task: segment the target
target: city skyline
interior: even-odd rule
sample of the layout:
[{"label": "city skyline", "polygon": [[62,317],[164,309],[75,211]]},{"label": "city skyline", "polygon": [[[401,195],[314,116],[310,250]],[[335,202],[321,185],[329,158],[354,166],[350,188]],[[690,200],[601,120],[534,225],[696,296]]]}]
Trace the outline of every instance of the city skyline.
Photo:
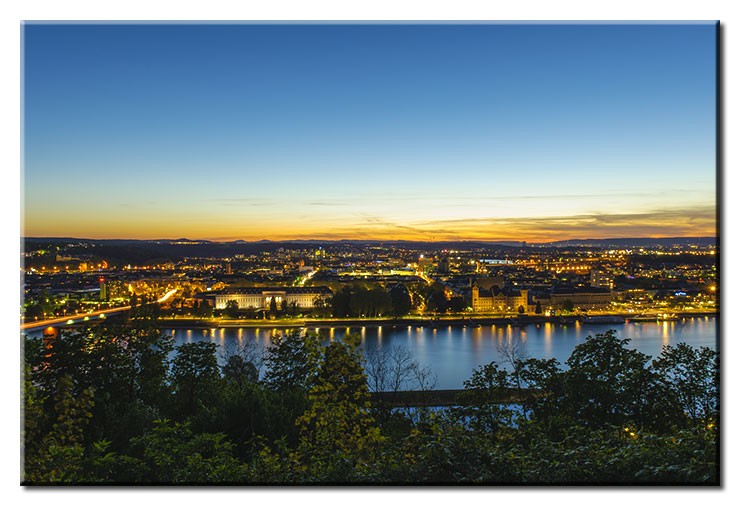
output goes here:
[{"label": "city skyline", "polygon": [[188,25],[24,24],[24,111],[23,236],[150,239],[185,237],[220,241],[237,240],[353,239],[441,241],[458,240],[545,242],[578,238],[716,236],[716,23],[667,24],[294,24]]}]

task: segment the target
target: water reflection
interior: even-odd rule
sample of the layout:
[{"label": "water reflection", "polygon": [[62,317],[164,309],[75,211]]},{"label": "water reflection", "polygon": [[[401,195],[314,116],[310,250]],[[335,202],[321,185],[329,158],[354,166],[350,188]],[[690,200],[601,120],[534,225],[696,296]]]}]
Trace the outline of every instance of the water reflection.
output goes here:
[{"label": "water reflection", "polygon": [[662,326],[661,333],[663,340],[663,345],[667,345],[670,343],[670,339],[673,325],[672,322],[665,321]]},{"label": "water reflection", "polygon": [[[577,344],[584,342],[587,336],[601,334],[613,328],[620,339],[631,339],[629,346],[653,357],[658,356],[664,344],[675,345],[682,341],[695,346],[716,347],[717,334],[716,319],[700,317],[676,322],[646,322],[615,325],[564,325],[549,323],[519,327],[505,326],[459,327],[447,326],[439,328],[400,326],[395,328],[378,326],[374,331],[368,329],[339,327],[339,335],[334,327],[319,331],[325,344],[347,334],[348,330],[363,335],[362,348],[369,349],[378,346],[389,349],[395,346],[407,348],[421,365],[431,367],[438,377],[437,388],[461,388],[463,381],[469,378],[474,368],[495,361],[502,361],[498,347],[519,344],[522,352],[533,358],[555,358],[563,365]],[[271,338],[286,331],[270,328],[218,329],[218,345],[225,346],[231,340],[247,341],[252,339],[266,347],[271,345]],[[211,340],[213,331],[198,329],[176,329],[172,331],[176,346],[191,341]]]},{"label": "water reflection", "polygon": [[543,336],[544,350],[546,355],[552,355],[552,345],[553,323],[548,322],[543,325]]},{"label": "water reflection", "polygon": [[471,345],[474,352],[477,353],[481,350],[483,336],[483,332],[481,327],[477,327],[472,330],[472,334]]}]

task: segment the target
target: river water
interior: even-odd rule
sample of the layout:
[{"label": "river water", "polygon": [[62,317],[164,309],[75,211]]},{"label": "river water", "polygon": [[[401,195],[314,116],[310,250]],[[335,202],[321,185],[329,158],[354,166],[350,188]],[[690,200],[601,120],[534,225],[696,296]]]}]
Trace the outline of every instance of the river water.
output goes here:
[{"label": "river water", "polygon": [[[374,326],[326,329],[319,331],[325,343],[338,339],[350,332],[360,334],[363,348],[389,350],[395,347],[405,348],[421,366],[430,368],[436,378],[436,389],[459,389],[475,368],[481,365],[502,360],[501,348],[516,345],[521,353],[530,358],[556,358],[562,367],[576,345],[585,342],[587,337],[615,329],[619,338],[631,340],[629,346],[653,357],[657,356],[664,345],[674,345],[683,342],[696,347],[703,346],[718,349],[719,330],[717,318],[702,316],[662,322],[635,322],[619,324],[557,324],[553,323],[531,324],[521,327],[508,325],[498,326],[486,325],[478,327],[442,326],[437,328],[409,326],[384,327]],[[252,342],[261,347],[270,346],[272,337],[287,330],[264,328],[177,329],[164,330],[174,336],[175,345],[191,342],[210,341],[220,346],[221,353],[239,343]]]}]

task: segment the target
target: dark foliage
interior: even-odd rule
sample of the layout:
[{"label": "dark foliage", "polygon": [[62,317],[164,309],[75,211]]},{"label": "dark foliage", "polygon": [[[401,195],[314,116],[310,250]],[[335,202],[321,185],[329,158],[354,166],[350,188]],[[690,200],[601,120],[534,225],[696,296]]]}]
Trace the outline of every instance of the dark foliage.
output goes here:
[{"label": "dark foliage", "polygon": [[357,338],[351,336],[323,347],[317,335],[293,333],[277,338],[265,354],[265,374],[260,378],[261,356],[248,347],[226,355],[220,367],[214,342],[187,343],[173,350],[171,337],[161,334],[142,319],[132,325],[71,332],[53,340],[28,339],[25,344],[23,407],[24,484],[86,484],[90,483],[183,484],[438,483],[481,484],[720,484],[717,456],[719,378],[717,353],[684,345],[666,347],[655,360],[628,347],[630,343],[611,332],[594,336],[575,348],[563,369],[557,361],[522,358],[515,347],[502,349],[503,360],[474,369],[455,407],[435,410],[392,410],[373,402],[370,389],[397,390],[416,372],[402,351],[370,357],[370,388]]}]

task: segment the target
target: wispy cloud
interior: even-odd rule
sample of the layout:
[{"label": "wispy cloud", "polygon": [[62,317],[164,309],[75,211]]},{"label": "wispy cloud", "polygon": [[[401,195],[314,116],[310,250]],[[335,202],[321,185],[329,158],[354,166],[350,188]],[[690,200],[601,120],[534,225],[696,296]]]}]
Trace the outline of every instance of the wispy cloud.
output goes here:
[{"label": "wispy cloud", "polygon": [[441,235],[457,236],[490,240],[521,240],[527,237],[531,240],[557,238],[591,238],[621,236],[663,236],[712,235],[716,224],[715,206],[697,206],[684,209],[659,209],[645,212],[629,213],[597,213],[568,216],[502,218],[488,217],[465,219],[436,220],[414,223],[415,227],[422,230],[435,230]]}]

